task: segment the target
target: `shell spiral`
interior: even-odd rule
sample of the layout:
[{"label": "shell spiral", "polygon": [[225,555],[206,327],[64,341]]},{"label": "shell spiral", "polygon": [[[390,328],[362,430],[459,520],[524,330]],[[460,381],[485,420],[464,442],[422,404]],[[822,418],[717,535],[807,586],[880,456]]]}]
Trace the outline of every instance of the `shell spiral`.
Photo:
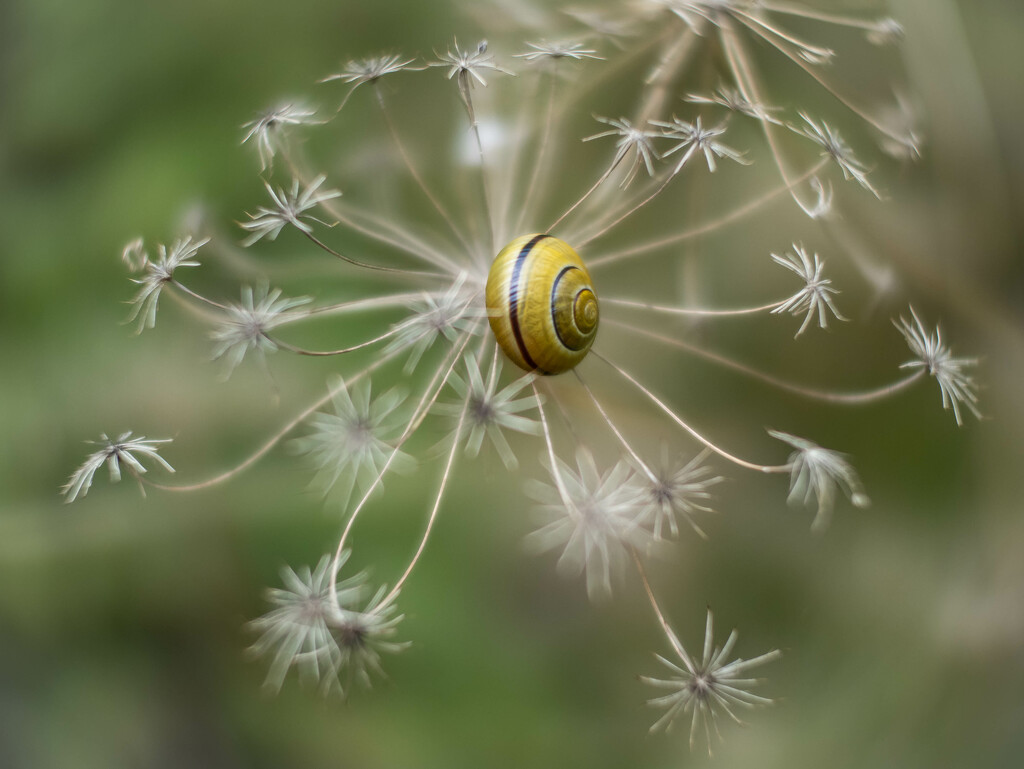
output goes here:
[{"label": "shell spiral", "polygon": [[485,294],[490,325],[500,347],[514,363],[525,370],[547,375],[563,373],[575,367],[588,353],[596,336],[599,318],[598,302],[589,273],[576,251],[564,241],[547,234],[531,234],[514,239],[499,252],[490,269]]}]

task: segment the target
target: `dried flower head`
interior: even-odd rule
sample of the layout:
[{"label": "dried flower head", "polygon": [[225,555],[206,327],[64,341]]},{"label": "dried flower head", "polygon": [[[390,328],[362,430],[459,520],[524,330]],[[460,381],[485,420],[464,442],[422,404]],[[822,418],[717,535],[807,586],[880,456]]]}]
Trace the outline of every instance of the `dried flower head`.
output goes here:
[{"label": "dried flower head", "polygon": [[313,124],[316,110],[307,108],[303,105],[288,103],[274,108],[242,126],[247,132],[242,141],[242,145],[252,140],[256,145],[261,163],[261,170],[266,170],[271,167],[286,127],[291,126]]},{"label": "dried flower head", "polygon": [[576,455],[577,472],[559,459],[551,470],[552,484],[533,482],[527,487],[528,494],[540,504],[538,510],[548,522],[530,535],[532,545],[540,552],[561,548],[558,568],[572,577],[585,572],[588,595],[593,599],[607,597],[611,593],[613,577],[620,577],[630,547],[642,547],[650,541],[650,535],[642,526],[645,499],[642,488],[636,483],[633,470],[628,463],[621,461],[605,472],[599,472],[592,454],[582,449]]},{"label": "dried flower head", "polygon": [[955,358],[942,339],[941,329],[937,326],[933,332],[928,332],[913,308],[910,307],[911,321],[901,317],[894,323],[905,339],[916,359],[903,364],[901,368],[924,370],[935,379],[940,388],[944,410],[952,408],[957,424],[962,425],[961,406],[965,408],[980,419],[982,414],[978,408],[977,384],[974,379],[965,369],[976,366],[978,361],[972,358]]},{"label": "dried flower head", "polygon": [[73,473],[61,490],[67,504],[80,497],[84,497],[90,489],[95,473],[106,463],[111,483],[118,483],[122,476],[122,464],[137,478],[148,471],[138,457],[147,458],[155,462],[169,472],[174,473],[174,468],[158,454],[160,444],[170,443],[172,439],[147,439],[143,436],[133,437],[132,431],[128,431],[119,435],[116,440],[112,440],[104,432],[100,437],[100,441],[88,441],[101,447],[88,456],[81,466]]},{"label": "dried flower head", "polygon": [[761,683],[760,679],[746,678],[747,671],[782,657],[780,651],[774,650],[748,660],[740,658],[729,660],[738,637],[737,631],[733,630],[722,648],[714,647],[712,611],[708,609],[703,654],[699,660],[694,660],[668,626],[664,626],[682,666],[660,655],[655,657],[673,673],[667,680],[641,676],[641,681],[657,688],[669,690],[668,694],[649,700],[647,704],[667,710],[651,728],[651,732],[661,729],[670,730],[677,719],[690,715],[689,743],[692,750],[700,727],[702,724],[710,754],[712,745],[711,726],[714,725],[716,734],[721,738],[716,719],[723,712],[737,723],[742,723],[733,709],[770,705],[774,700],[751,693],[749,689]]},{"label": "dried flower head", "polygon": [[725,479],[714,474],[710,467],[704,464],[709,453],[706,449],[684,464],[670,458],[668,447],[663,445],[660,464],[649,468],[645,466],[637,472],[638,481],[646,495],[654,540],[663,539],[663,530],[667,527],[672,538],[678,536],[678,520],[683,519],[702,538],[708,537],[694,519],[694,514],[714,512],[706,503],[711,497],[710,488]]},{"label": "dried flower head", "polygon": [[270,335],[270,330],[288,321],[288,312],[311,301],[311,297],[284,298],[280,289],[271,289],[265,281],[255,287],[246,286],[241,289],[241,302],[225,305],[223,318],[210,335],[214,342],[213,359],[225,358],[226,364],[225,377],[229,377],[232,372],[248,353],[255,353],[261,356],[278,350],[278,343]]},{"label": "dried flower head", "polygon": [[310,421],[313,432],[307,436],[293,440],[291,446],[296,453],[308,455],[318,470],[312,485],[325,495],[333,491],[343,507],[347,507],[353,489],[358,488],[361,494],[367,492],[374,486],[389,461],[396,470],[409,469],[415,464],[412,458],[394,446],[404,419],[399,411],[406,395],[394,388],[372,399],[370,380],[365,377],[348,387],[342,378],[333,378],[330,388],[333,413],[317,412]]},{"label": "dried flower head", "polygon": [[150,261],[147,254],[143,251],[141,239],[133,242],[125,250],[123,258],[133,272],[144,270],[144,276],[131,281],[141,286],[130,302],[132,308],[128,318],[128,322],[138,321],[137,333],[141,333],[145,328],[154,328],[160,294],[165,285],[173,281],[175,272],[178,268],[199,266],[199,262],[195,260],[196,252],[209,241],[209,237],[193,244],[191,236],[178,240],[168,249],[162,244],[158,245],[158,256],[156,261]]},{"label": "dried flower head", "polygon": [[804,320],[794,337],[801,336],[817,313],[819,328],[827,328],[827,320],[829,311],[838,320],[847,320],[834,305],[831,295],[839,293],[837,289],[831,288],[831,280],[822,277],[824,262],[816,252],[811,258],[801,245],[793,244],[793,253],[787,252],[781,256],[771,253],[773,261],[798,275],[805,283],[804,288],[772,310],[773,314],[788,313],[795,315],[804,314]]},{"label": "dried flower head", "polygon": [[653,146],[653,139],[661,135],[657,132],[633,126],[628,118],[612,119],[597,117],[598,121],[611,126],[611,130],[605,131],[586,137],[582,141],[589,141],[610,136],[617,137],[616,152],[610,168],[615,168],[628,156],[632,157],[627,173],[622,182],[622,187],[627,187],[635,178],[641,166],[645,168],[649,176],[654,176],[654,161],[660,157]]},{"label": "dried flower head", "polygon": [[339,197],[341,192],[329,189],[319,190],[326,180],[326,176],[320,175],[303,187],[299,179],[293,179],[290,191],[286,192],[282,188],[275,189],[268,183],[264,184],[273,202],[273,208],[259,207],[256,214],[248,214],[251,221],[240,223],[241,227],[251,233],[243,242],[245,246],[250,246],[264,237],[274,241],[288,223],[307,235],[313,231],[310,221],[326,224],[320,220],[305,214],[325,201]]},{"label": "dried flower head", "polygon": [[717,141],[716,137],[723,135],[726,130],[725,124],[705,129],[699,115],[692,124],[673,116],[672,122],[650,121],[655,125],[662,128],[664,137],[677,142],[675,146],[663,153],[662,158],[684,149],[689,151],[680,162],[680,167],[690,152],[697,151],[703,152],[709,171],[713,173],[716,169],[716,158],[725,158],[744,165],[749,165],[751,161],[745,159],[742,153]]},{"label": "dried flower head", "polygon": [[336,561],[331,556],[323,555],[314,571],[304,566],[297,572],[285,566],[281,572],[284,588],[267,590],[267,600],[275,607],[266,614],[250,623],[250,628],[260,636],[249,650],[257,656],[271,656],[272,660],[265,682],[266,687],[275,693],[279,690],[289,669],[296,667],[302,679],[318,686],[324,695],[335,693],[345,696],[353,679],[369,687],[371,672],[381,674],[380,654],[400,651],[408,645],[389,641],[402,617],[396,614],[395,603],[382,604],[383,588],[364,604],[366,589],[366,574],[360,573],[340,582],[333,582],[332,577],[348,560],[351,551],[345,550]]},{"label": "dried flower head", "polygon": [[479,362],[473,356],[466,356],[465,360],[466,380],[453,372],[448,381],[459,398],[459,403],[439,403],[435,408],[436,413],[458,419],[464,412],[466,452],[471,458],[478,455],[485,437],[490,439],[507,469],[516,469],[518,462],[503,432],[512,431],[537,435],[541,432],[540,423],[521,413],[538,408],[539,398],[534,395],[518,397],[523,389],[532,385],[532,378],[528,376],[519,378],[503,389],[497,390],[502,367],[499,359],[495,355],[485,383]]},{"label": "dried flower head", "polygon": [[856,472],[843,454],[820,446],[808,440],[776,430],[769,430],[769,435],[788,444],[797,450],[789,456],[790,472],[790,485],[789,502],[794,503],[801,502],[806,505],[816,500],[818,508],[811,530],[822,531],[830,521],[837,489],[846,495],[856,507],[867,507],[870,503]]}]

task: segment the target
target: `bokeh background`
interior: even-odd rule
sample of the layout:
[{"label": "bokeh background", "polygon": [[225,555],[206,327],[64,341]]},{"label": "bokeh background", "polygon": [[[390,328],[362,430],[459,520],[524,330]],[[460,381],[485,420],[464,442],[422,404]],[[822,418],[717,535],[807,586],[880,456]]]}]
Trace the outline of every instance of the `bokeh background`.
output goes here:
[{"label": "bokeh background", "polygon": [[[245,622],[263,612],[262,592],[284,564],[314,563],[337,533],[338,519],[305,489],[309,471],[283,450],[231,486],[187,498],[153,493],[144,501],[130,482],[111,488],[102,472],[87,499],[63,506],[57,490],[85,454],[82,440],[127,429],[187,439],[188,454],[168,453],[176,464],[198,470],[228,461],[321,387],[330,366],[272,359],[280,405],[256,367],[243,367],[227,385],[218,381],[204,331],[165,302],[157,329],[137,337],[122,323],[132,291],[117,256],[128,239],[168,240],[196,202],[224,223],[263,201],[253,153],[238,146],[240,124],[282,97],[306,94],[331,102],[313,83],[348,59],[389,49],[422,55],[483,33],[453,2],[248,1],[10,0],[0,5],[0,603],[0,766],[9,767],[667,767],[708,765],[707,755],[687,752],[684,734],[647,736],[649,692],[634,675],[659,673],[650,652],[665,651],[638,586],[628,581],[609,604],[591,605],[579,583],[558,578],[551,559],[527,555],[521,541],[531,525],[520,478],[508,478],[494,459],[463,467],[427,556],[404,595],[401,635],[415,645],[385,663],[390,678],[347,702],[325,701],[291,680],[275,699],[260,691],[265,665],[247,660]],[[985,419],[957,428],[931,384],[868,412],[835,412],[769,394],[690,361],[660,372],[661,382],[682,381],[703,412],[727,414],[768,397],[773,422],[852,453],[875,503],[865,512],[842,506],[825,537],[809,534],[809,514],[786,509],[782,487],[738,481],[721,488],[707,543],[686,535],[653,570],[667,610],[687,644],[700,643],[705,605],[713,605],[722,635],[737,625],[743,657],[778,646],[786,656],[764,671],[779,706],[753,715],[744,729],[727,724],[711,765],[775,767],[1018,767],[1024,759],[1024,407],[1024,270],[1022,266],[1024,5],[1010,0],[894,0],[889,8],[908,28],[901,67],[927,118],[925,158],[918,165],[884,171],[889,200],[882,205],[861,196],[844,223],[847,241],[886,255],[899,278],[897,296],[879,298],[875,312],[814,341],[766,346],[761,339],[726,338],[736,351],[800,376],[821,373],[819,354],[831,344],[852,344],[865,382],[882,381],[906,352],[886,319],[913,301],[931,321],[940,318],[957,354],[981,356]],[[360,556],[381,580],[396,572],[420,527],[423,490],[421,477],[395,482],[357,534]]]}]

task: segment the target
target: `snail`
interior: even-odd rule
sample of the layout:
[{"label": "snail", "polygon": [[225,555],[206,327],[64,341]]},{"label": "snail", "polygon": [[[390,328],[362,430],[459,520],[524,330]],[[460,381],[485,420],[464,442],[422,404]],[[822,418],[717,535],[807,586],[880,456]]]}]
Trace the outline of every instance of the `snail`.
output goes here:
[{"label": "snail", "polygon": [[599,317],[598,303],[589,273],[576,251],[564,241],[547,234],[530,234],[513,239],[496,256],[490,270],[485,291],[485,298],[490,325],[503,352],[521,369],[546,375],[558,374],[572,369],[586,356],[596,336]]}]

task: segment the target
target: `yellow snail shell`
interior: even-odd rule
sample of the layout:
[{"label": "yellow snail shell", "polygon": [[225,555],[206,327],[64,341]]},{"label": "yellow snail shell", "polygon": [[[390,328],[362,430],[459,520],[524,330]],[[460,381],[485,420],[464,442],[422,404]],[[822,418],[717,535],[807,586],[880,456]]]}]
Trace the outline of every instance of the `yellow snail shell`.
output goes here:
[{"label": "yellow snail shell", "polygon": [[533,234],[519,237],[507,244],[496,257],[489,272],[485,295],[490,325],[502,350],[519,368],[546,375],[563,373],[575,367],[587,354],[596,336],[599,317],[598,303],[589,273],[575,250],[562,240],[546,234]]}]

